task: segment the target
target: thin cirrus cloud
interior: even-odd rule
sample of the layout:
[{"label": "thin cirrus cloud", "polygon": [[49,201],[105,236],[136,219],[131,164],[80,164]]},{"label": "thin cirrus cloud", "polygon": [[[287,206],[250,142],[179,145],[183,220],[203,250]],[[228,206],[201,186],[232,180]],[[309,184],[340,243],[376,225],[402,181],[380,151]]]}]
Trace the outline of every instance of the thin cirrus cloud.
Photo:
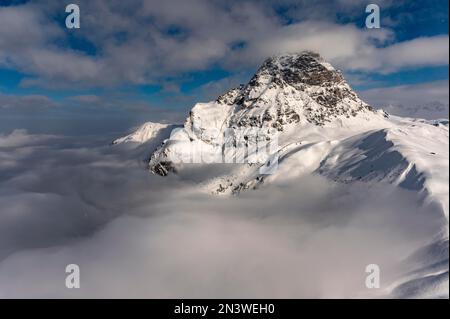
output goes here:
[{"label": "thin cirrus cloud", "polygon": [[[76,31],[63,30],[60,21],[49,19],[62,8],[55,1],[45,5],[31,4],[0,8],[0,67],[13,68],[30,76],[21,81],[24,86],[58,87],[63,86],[87,86],[106,87],[124,84],[140,85],[154,83],[162,78],[186,72],[205,70],[214,65],[219,65],[232,71],[245,67],[254,67],[264,58],[273,54],[311,49],[317,51],[345,70],[389,73],[405,68],[442,65],[448,65],[448,35],[418,38],[397,43],[392,29],[384,28],[376,31],[358,28],[352,24],[338,24],[331,20],[317,19],[313,21],[307,18],[287,25],[271,7],[252,1],[225,3],[197,0],[188,5],[183,1],[173,0],[164,3],[152,1],[130,1],[126,6],[121,2],[79,1],[82,12],[82,28]],[[85,47],[77,47],[70,44],[69,36],[89,44],[96,49],[88,53]],[[356,6],[353,1],[338,1],[342,9]],[[237,44],[242,44],[242,49],[233,48]]]}]

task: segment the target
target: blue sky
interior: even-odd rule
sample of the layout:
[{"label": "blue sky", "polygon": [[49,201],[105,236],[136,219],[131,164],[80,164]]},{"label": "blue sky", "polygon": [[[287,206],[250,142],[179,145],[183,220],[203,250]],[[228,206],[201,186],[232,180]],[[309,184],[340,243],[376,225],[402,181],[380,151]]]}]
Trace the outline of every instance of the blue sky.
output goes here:
[{"label": "blue sky", "polygon": [[350,84],[371,104],[381,107],[386,101],[382,92],[393,92],[392,88],[397,87],[395,97],[390,96],[389,103],[411,103],[407,94],[416,88],[423,91],[417,101],[418,106],[433,103],[448,104],[448,0],[403,1],[381,0],[376,2],[381,8],[381,30],[370,30],[365,27],[365,8],[369,1],[348,0],[320,1],[290,0],[269,1],[169,0],[164,2],[153,0],[108,1],[94,0],[71,1],[79,5],[81,12],[81,29],[65,29],[65,1],[4,1],[0,3],[0,132],[17,126],[46,127],[35,123],[48,123],[48,119],[72,119],[74,131],[88,119],[102,122],[108,129],[124,129],[129,125],[149,120],[181,121],[195,102],[213,99],[224,91],[248,81],[260,63],[270,55],[309,49],[317,51],[334,65],[343,71]]}]

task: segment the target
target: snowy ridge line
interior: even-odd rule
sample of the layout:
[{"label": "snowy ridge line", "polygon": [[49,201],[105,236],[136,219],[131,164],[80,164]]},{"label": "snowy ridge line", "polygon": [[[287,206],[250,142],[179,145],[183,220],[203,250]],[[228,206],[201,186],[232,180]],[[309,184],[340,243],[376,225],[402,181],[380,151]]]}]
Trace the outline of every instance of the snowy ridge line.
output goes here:
[{"label": "snowy ridge line", "polygon": [[162,130],[170,126],[170,124],[165,124],[150,122],[148,122],[143,124],[133,132],[126,136],[117,139],[112,142],[113,145],[131,142],[138,143],[144,143],[153,138]]}]

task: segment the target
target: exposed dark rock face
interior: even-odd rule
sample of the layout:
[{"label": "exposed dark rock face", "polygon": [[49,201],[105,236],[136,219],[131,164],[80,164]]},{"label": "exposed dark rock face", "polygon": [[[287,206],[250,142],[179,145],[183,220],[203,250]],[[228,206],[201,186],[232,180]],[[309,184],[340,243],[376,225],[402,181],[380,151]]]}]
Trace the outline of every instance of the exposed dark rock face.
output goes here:
[{"label": "exposed dark rock face", "polygon": [[301,89],[301,84],[304,84],[312,86],[323,86],[344,81],[342,74],[338,71],[328,69],[321,63],[322,59],[318,54],[311,52],[306,52],[299,55],[289,55],[281,57],[267,59],[251,82],[253,81],[257,82],[258,74],[263,73],[263,72],[269,74],[276,79],[275,82],[282,83],[286,83],[294,87]]},{"label": "exposed dark rock face", "polygon": [[232,105],[238,103],[237,99],[241,97],[241,91],[243,90],[244,86],[245,85],[242,85],[237,88],[232,89],[218,97],[216,101],[219,103],[223,104]]},{"label": "exposed dark rock face", "polygon": [[156,174],[162,176],[167,176],[170,172],[174,172],[175,170],[171,163],[169,162],[158,162],[157,164],[151,167],[151,171]]}]

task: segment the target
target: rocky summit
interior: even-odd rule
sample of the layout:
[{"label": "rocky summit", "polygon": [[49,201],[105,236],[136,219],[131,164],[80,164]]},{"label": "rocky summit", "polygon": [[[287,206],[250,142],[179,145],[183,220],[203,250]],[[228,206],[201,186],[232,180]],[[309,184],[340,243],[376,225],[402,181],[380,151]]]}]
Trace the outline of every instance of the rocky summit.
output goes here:
[{"label": "rocky summit", "polygon": [[299,54],[281,55],[267,59],[247,84],[231,90],[218,98],[216,102],[220,104],[235,105],[234,113],[230,120],[230,124],[237,126],[247,125],[260,127],[271,126],[282,131],[284,124],[308,122],[320,125],[332,121],[339,116],[356,116],[357,112],[372,111],[371,107],[359,99],[357,95],[346,82],[341,72],[337,70],[319,55],[312,52],[303,52]]}]

